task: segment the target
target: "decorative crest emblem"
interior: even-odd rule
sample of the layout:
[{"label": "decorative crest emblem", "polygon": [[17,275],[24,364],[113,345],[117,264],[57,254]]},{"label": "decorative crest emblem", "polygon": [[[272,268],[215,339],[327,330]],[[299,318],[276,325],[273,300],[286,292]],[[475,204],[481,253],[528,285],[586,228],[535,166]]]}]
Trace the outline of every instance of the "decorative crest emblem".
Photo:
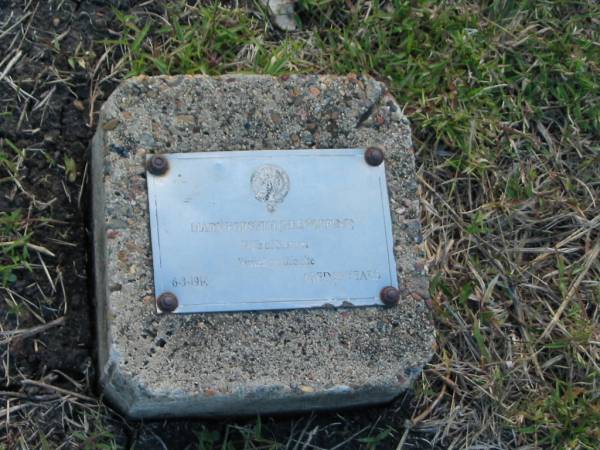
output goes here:
[{"label": "decorative crest emblem", "polygon": [[274,165],[264,165],[257,168],[253,173],[250,180],[251,186],[257,200],[266,203],[268,211],[273,212],[277,204],[282,202],[286,196],[289,190],[289,178],[285,170],[278,166]]}]

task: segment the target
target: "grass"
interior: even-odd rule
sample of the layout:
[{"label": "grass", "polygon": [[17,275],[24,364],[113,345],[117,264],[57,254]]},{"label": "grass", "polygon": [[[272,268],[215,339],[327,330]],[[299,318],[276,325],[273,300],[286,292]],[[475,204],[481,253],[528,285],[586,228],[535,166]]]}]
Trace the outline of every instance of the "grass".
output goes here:
[{"label": "grass", "polygon": [[0,275],[3,284],[14,283],[17,279],[15,272],[20,269],[30,269],[28,248],[29,234],[23,234],[23,222],[20,209],[9,213],[3,212],[0,213]]},{"label": "grass", "polygon": [[[31,270],[28,247],[31,235],[28,224],[20,209],[11,211],[0,211],[0,284],[5,286],[18,280],[16,273],[22,269]],[[24,153],[9,140],[4,141],[0,140],[0,167],[6,175],[0,178],[0,184],[12,184],[17,178],[17,174],[24,157]],[[13,185],[12,195],[15,195],[14,189],[20,187],[18,182]],[[18,310],[16,303],[14,310]]]},{"label": "grass", "polygon": [[[301,0],[295,5],[302,31],[288,34],[272,29],[263,9],[252,3],[234,7],[212,2],[148,2],[127,11],[117,11],[110,32],[79,65],[89,71],[92,121],[95,95],[103,84],[139,74],[217,74],[239,72],[281,75],[292,73],[366,73],[386,82],[412,123],[424,228],[423,251],[427,257],[438,340],[437,354],[417,384],[410,421],[388,419],[347,441],[358,448],[413,448],[418,445],[439,447],[596,449],[600,440],[600,325],[600,6],[591,1],[510,1],[478,2]],[[196,442],[189,448],[286,448],[291,439],[328,449],[326,442],[345,442],[349,434],[325,438],[327,425],[315,425],[315,432],[291,433],[289,440],[272,431],[274,423],[229,424],[219,431],[206,424],[196,426]],[[8,282],[18,264],[25,266],[28,236],[23,216],[0,215],[2,242],[20,242],[9,256],[2,252],[1,272]],[[12,171],[17,150],[9,145],[0,158],[3,175]],[[74,182],[78,172],[74,161],[64,158],[65,176]],[[117,445],[101,426],[87,435]],[[0,179],[4,185],[11,183],[10,176]]]}]

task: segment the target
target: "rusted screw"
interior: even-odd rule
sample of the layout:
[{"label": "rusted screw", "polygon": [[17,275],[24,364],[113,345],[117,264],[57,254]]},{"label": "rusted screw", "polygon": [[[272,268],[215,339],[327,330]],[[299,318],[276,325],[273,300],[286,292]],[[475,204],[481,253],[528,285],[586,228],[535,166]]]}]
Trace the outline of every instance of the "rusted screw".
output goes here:
[{"label": "rusted screw", "polygon": [[169,170],[169,165],[168,161],[164,156],[160,155],[154,155],[147,161],[147,170],[152,174],[156,176],[160,176],[165,174]]},{"label": "rusted screw", "polygon": [[384,158],[384,154],[381,148],[375,147],[370,147],[366,149],[364,156],[367,163],[372,166],[379,166],[383,162]]},{"label": "rusted screw", "polygon": [[178,300],[174,293],[169,292],[165,292],[160,295],[157,300],[157,305],[159,309],[163,312],[173,312],[178,306]]},{"label": "rusted screw", "polygon": [[380,298],[383,303],[387,306],[393,306],[399,303],[400,295],[400,291],[396,288],[391,286],[387,286],[382,289],[380,293]]}]

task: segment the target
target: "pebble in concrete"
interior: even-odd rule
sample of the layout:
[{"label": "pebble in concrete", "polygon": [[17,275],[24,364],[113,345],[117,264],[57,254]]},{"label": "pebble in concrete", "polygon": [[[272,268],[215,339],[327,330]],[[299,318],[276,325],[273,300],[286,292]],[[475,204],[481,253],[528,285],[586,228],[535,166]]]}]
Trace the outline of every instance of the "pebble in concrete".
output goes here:
[{"label": "pebble in concrete", "polygon": [[[360,76],[301,76],[279,77],[241,75],[212,78],[203,76],[137,77],[122,83],[104,104],[92,148],[92,180],[99,375],[106,398],[131,418],[246,415],[339,408],[390,401],[410,385],[433,353],[434,331],[426,303],[428,286],[419,252],[420,235],[419,210],[409,123],[382,83]],[[146,185],[144,165],[148,153],[311,148],[344,148],[378,146],[384,150],[394,238],[394,248],[402,294],[398,306],[387,308],[319,309],[266,312],[176,315],[155,313]]]}]

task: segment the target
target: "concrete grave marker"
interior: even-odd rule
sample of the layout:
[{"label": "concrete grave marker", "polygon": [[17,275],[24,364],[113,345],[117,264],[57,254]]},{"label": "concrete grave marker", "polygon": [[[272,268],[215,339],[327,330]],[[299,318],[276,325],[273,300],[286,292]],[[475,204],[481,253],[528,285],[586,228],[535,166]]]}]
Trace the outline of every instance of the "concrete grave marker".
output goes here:
[{"label": "concrete grave marker", "polygon": [[390,401],[409,385],[432,355],[433,329],[425,302],[428,286],[418,254],[419,231],[418,206],[409,125],[383,84],[364,77],[299,76],[281,77],[239,75],[214,78],[201,76],[139,77],[124,82],[104,104],[92,148],[92,174],[99,378],[108,399],[130,417],[206,416],[252,414],[329,409]]}]

